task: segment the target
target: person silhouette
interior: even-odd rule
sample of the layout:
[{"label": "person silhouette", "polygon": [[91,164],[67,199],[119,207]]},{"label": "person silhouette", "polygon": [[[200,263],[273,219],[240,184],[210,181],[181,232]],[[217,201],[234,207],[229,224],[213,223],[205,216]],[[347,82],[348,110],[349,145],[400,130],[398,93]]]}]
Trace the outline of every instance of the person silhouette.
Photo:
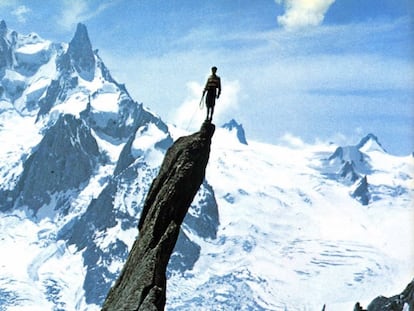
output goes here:
[{"label": "person silhouette", "polygon": [[214,65],[211,69],[212,74],[208,77],[205,87],[203,91],[203,98],[205,94],[207,91],[207,95],[205,100],[207,108],[207,114],[206,121],[207,121],[211,122],[213,116],[216,98],[218,99],[221,93],[221,81],[220,76],[216,75],[217,69]]}]

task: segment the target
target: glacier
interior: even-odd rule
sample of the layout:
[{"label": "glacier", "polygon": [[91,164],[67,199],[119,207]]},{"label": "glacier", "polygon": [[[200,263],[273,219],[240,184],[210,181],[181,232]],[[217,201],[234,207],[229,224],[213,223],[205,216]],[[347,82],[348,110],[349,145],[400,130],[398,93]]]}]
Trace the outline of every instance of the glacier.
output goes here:
[{"label": "glacier", "polygon": [[[412,155],[402,157],[388,154],[375,135],[369,134],[352,146],[338,146],[332,143],[304,144],[300,146],[274,145],[248,140],[241,125],[233,120],[216,130],[205,180],[184,221],[178,242],[168,267],[167,310],[321,310],[325,303],[327,310],[352,310],[356,300],[366,305],[378,295],[392,295],[400,291],[414,277],[414,234],[413,230],[414,160]],[[137,226],[145,196],[167,150],[173,141],[188,132],[163,121],[159,116],[131,98],[125,86],[116,82],[92,45],[85,26],[80,23],[70,43],[54,43],[35,34],[23,35],[11,30],[3,20],[0,24],[0,215],[0,310],[98,310],[117,276],[138,233]]]}]

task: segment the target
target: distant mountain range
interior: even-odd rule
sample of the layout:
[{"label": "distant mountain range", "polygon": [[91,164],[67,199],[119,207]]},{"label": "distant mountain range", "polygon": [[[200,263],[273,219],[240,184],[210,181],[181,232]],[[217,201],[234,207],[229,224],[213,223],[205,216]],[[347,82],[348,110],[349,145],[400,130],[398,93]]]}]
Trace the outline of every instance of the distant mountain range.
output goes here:
[{"label": "distant mountain range", "polygon": [[[414,274],[412,246],[412,230],[414,157],[397,157],[386,153],[375,134],[368,134],[355,146],[336,146],[332,144],[306,145],[300,148],[265,144],[248,140],[241,124],[233,119],[216,130],[205,180],[186,217],[168,269],[167,310],[321,310],[325,303],[328,310],[351,310],[356,301],[367,303],[380,294],[395,294],[411,281]],[[0,25],[0,225],[0,310],[98,310],[117,276],[138,233],[137,226],[145,197],[166,152],[173,142],[186,131],[166,123],[158,116],[131,98],[125,86],[115,81],[91,43],[85,25],[79,23],[73,38],[68,44],[51,42],[34,33],[23,35],[11,30],[1,20]]]}]

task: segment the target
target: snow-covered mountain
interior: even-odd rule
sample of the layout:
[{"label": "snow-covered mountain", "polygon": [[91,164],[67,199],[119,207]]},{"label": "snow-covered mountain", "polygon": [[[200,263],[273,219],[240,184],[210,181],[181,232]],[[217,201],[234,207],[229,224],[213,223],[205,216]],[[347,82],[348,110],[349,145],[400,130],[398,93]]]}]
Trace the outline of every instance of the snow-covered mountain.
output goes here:
[{"label": "snow-covered mountain", "polygon": [[[412,223],[414,187],[414,160],[412,156],[396,157],[387,153],[374,135],[369,134],[354,146],[336,146],[332,144],[306,145],[299,147],[269,145],[247,140],[242,126],[233,120],[215,132],[206,178],[186,218],[168,269],[167,310],[321,310],[324,303],[328,310],[351,310],[356,301],[366,303],[380,294],[396,294],[414,277]],[[80,23],[70,44],[49,42],[36,34],[22,35],[8,29],[4,20],[0,24],[0,162],[0,310],[98,310],[111,285],[118,275],[138,232],[137,225],[145,196],[167,149],[185,131],[165,123],[156,115],[131,98],[125,86],[115,81],[92,46],[85,26]]]},{"label": "snow-covered mountain", "polygon": [[[2,237],[0,246],[4,255],[1,260],[2,276],[0,283],[0,305],[5,309],[30,306],[35,309],[46,310],[58,307],[65,310],[90,309],[90,305],[100,305],[117,275],[128,253],[128,248],[137,234],[136,228],[145,195],[167,149],[172,142],[168,127],[160,118],[132,100],[124,86],[117,83],[92,47],[85,26],[80,23],[70,44],[57,44],[42,39],[36,34],[24,35],[8,30],[5,22],[1,22],[1,76],[2,80],[0,138],[2,146],[0,174],[1,178],[0,199]],[[188,217],[187,226],[205,238],[215,238],[218,222],[217,207],[212,189],[206,181],[199,194],[196,206]],[[171,262],[171,271],[182,271],[191,268],[197,258],[200,247],[182,232],[175,255]]]}]

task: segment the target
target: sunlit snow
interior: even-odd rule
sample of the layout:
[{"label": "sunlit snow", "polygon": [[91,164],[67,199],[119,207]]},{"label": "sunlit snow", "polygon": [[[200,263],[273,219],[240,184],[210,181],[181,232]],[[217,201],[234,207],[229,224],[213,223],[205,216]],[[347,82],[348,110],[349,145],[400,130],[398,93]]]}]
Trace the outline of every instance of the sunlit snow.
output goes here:
[{"label": "sunlit snow", "polygon": [[[356,300],[367,304],[378,295],[393,295],[401,290],[402,286],[410,281],[413,275],[414,267],[410,258],[414,258],[413,208],[412,203],[413,194],[412,177],[402,180],[391,177],[413,172],[413,159],[396,157],[370,149],[369,155],[374,169],[379,163],[380,171],[373,173],[369,180],[384,186],[396,187],[399,182],[402,187],[411,189],[409,194],[395,197],[387,196],[364,207],[349,196],[349,188],[321,174],[322,167],[315,166],[315,160],[321,160],[336,151],[334,146],[308,146],[301,149],[267,145],[250,141],[248,146],[236,143],[220,128],[213,138],[213,145],[207,172],[207,178],[214,188],[219,205],[220,228],[217,240],[201,243],[201,257],[185,279],[172,277],[169,284],[170,307],[174,308],[194,299],[194,293],[204,290],[198,296],[207,297],[209,291],[217,293],[224,291],[228,284],[214,281],[215,277],[222,277],[231,273],[255,293],[255,298],[265,310],[320,310],[325,303],[330,310],[352,310]],[[207,306],[198,310],[214,310]]]}]

